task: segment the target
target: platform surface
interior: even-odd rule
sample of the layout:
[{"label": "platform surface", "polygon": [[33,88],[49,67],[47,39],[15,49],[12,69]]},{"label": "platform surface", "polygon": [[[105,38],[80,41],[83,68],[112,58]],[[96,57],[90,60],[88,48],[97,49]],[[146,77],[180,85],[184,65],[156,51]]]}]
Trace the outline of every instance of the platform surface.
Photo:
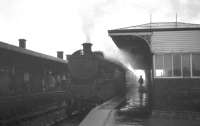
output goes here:
[{"label": "platform surface", "polygon": [[[146,116],[147,112],[146,113],[146,109],[148,105],[148,98],[146,94],[145,93],[141,94],[138,90],[138,86],[133,86],[131,87],[130,87],[126,97],[126,101],[123,106],[122,101],[124,101],[125,100],[120,99],[108,101],[108,102],[93,109],[80,124],[79,126],[200,126],[200,114],[196,113],[184,112],[167,112],[153,111],[150,115]],[[118,104],[122,104],[121,106],[116,108]]]},{"label": "platform surface", "polygon": [[85,118],[80,124],[79,126],[104,126],[108,123],[106,122],[109,121],[111,116],[113,115],[113,111],[115,110],[116,106],[117,106],[122,102],[124,98],[120,97],[116,97],[106,102],[101,105],[96,107],[89,112],[89,113]]}]

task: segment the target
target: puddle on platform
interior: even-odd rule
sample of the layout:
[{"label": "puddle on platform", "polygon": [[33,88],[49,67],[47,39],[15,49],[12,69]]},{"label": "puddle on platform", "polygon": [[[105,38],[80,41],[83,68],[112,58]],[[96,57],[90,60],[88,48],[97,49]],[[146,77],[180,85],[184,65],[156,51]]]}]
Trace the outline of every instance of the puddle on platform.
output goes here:
[{"label": "puddle on platform", "polygon": [[[142,126],[144,122],[144,119],[148,118],[149,115],[148,98],[147,92],[141,92],[139,91],[139,87],[135,86],[136,85],[132,85],[128,87],[128,91],[126,96],[126,100],[117,108],[115,115],[115,122],[119,124],[120,123],[130,124],[140,126],[140,125]],[[146,87],[141,87],[144,88]]]}]

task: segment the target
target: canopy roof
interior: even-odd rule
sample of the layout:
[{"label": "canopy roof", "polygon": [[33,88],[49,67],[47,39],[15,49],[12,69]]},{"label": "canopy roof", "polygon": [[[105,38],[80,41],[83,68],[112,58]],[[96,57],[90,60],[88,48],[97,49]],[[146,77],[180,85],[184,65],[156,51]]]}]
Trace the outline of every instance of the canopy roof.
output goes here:
[{"label": "canopy roof", "polygon": [[152,23],[149,23],[138,25],[128,27],[120,28],[107,31],[110,33],[130,32],[140,32],[157,31],[169,31],[173,30],[171,31],[182,30],[200,30],[200,24],[196,24],[180,22],[156,22]]}]

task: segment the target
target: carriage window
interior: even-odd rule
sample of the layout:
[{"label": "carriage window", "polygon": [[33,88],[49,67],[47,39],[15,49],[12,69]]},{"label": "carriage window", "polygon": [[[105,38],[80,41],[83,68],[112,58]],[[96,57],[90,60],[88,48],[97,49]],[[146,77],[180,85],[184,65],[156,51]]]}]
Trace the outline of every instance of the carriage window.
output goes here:
[{"label": "carriage window", "polygon": [[183,76],[186,76],[184,77],[189,76],[191,75],[190,68],[190,55],[189,54],[186,54],[182,55],[182,68]]},{"label": "carriage window", "polygon": [[163,56],[161,55],[155,55],[155,75],[156,77],[160,77],[163,76],[164,71],[163,68]]},{"label": "carriage window", "polygon": [[192,68],[193,76],[200,76],[200,55],[196,54],[193,54],[192,57]]},{"label": "carriage window", "polygon": [[172,75],[172,57],[169,53],[169,55],[164,55],[164,76],[167,77],[171,77]]},{"label": "carriage window", "polygon": [[175,54],[177,55],[173,55],[173,67],[174,69],[173,70],[174,76],[181,76],[181,55]]}]

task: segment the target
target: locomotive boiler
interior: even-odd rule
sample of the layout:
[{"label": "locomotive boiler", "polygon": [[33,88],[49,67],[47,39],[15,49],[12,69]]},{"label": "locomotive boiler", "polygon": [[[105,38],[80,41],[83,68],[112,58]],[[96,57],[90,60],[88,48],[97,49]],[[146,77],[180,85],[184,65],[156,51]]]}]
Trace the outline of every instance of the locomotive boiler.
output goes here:
[{"label": "locomotive boiler", "polygon": [[103,54],[102,52],[93,52],[91,49],[92,44],[90,43],[84,43],[83,46],[83,50],[79,50],[68,56],[68,65],[69,71],[71,78],[71,83],[68,87],[67,89],[68,93],[68,99],[70,99],[68,104],[70,108],[69,114],[73,113],[73,111],[78,111],[87,110],[94,106],[99,104],[115,96],[119,95],[123,95],[125,91],[125,70],[121,65],[106,59]]}]

